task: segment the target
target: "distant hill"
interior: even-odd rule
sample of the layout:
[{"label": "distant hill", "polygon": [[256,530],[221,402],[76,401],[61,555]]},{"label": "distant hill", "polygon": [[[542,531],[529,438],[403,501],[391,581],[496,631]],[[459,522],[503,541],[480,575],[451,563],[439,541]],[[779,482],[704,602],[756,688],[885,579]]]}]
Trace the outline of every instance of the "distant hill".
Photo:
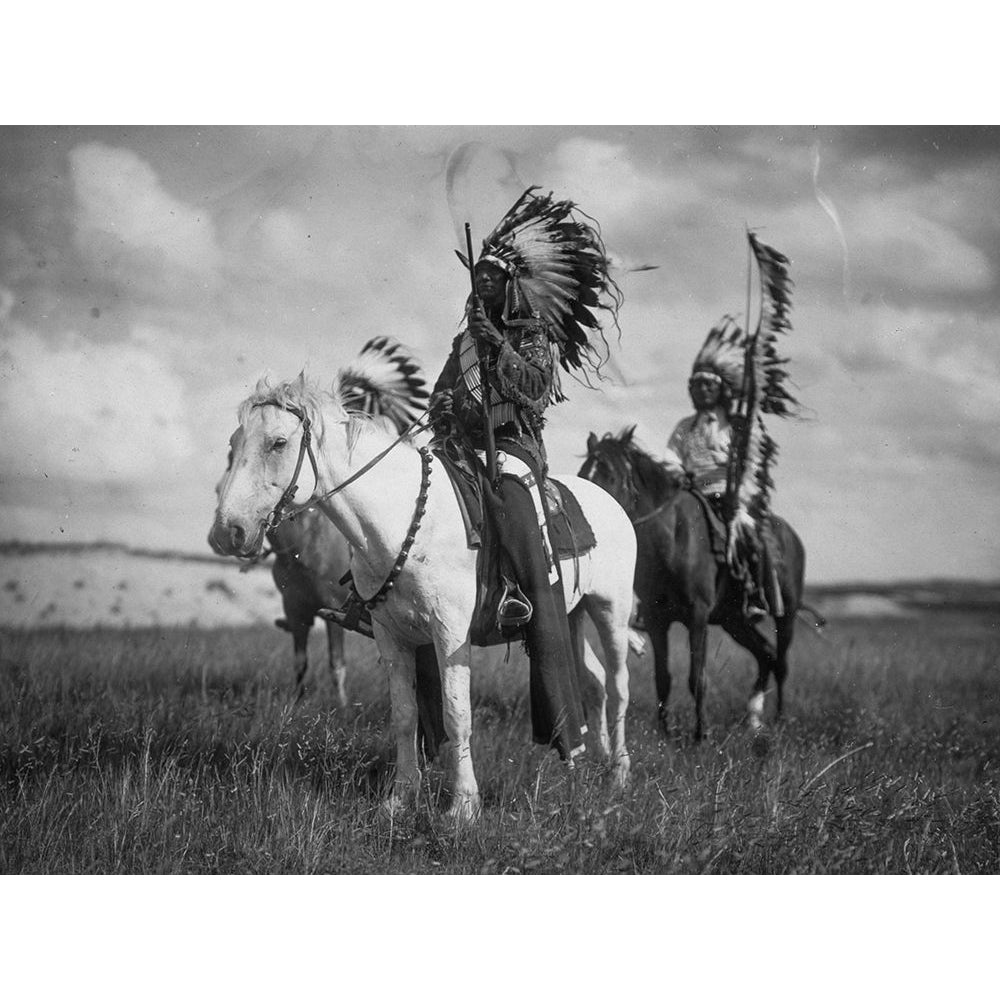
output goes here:
[{"label": "distant hill", "polygon": [[[32,628],[54,626],[64,627],[183,625],[202,627],[270,623],[281,614],[281,602],[270,575],[271,560],[251,565],[213,555],[137,548],[114,542],[76,543],[33,543],[0,541],[0,626]],[[843,583],[808,586],[806,599],[828,618],[907,616],[946,611],[996,614],[1000,622],[1000,581],[986,582],[934,579],[885,583]]]},{"label": "distant hill", "polygon": [[1000,581],[975,581],[931,578],[926,580],[883,583],[866,583],[862,582],[807,586],[807,599],[814,599],[820,603],[835,604],[849,598],[867,597],[891,602],[905,611],[920,612],[948,610],[955,611],[994,611],[1000,613]]},{"label": "distant hill", "polygon": [[0,557],[7,555],[20,556],[43,554],[68,553],[72,554],[102,552],[115,552],[140,557],[188,562],[219,563],[222,558],[210,553],[198,554],[176,550],[152,549],[131,547],[122,543],[106,541],[84,542],[29,542],[13,540],[0,541]]},{"label": "distant hill", "polygon": [[281,614],[281,601],[269,572],[271,563],[244,564],[209,554],[204,556],[136,549],[114,543],[45,545],[39,544],[7,543],[0,545],[0,625],[26,628],[56,626],[87,628],[97,626],[135,627],[157,625],[190,625],[200,627],[270,623]]}]

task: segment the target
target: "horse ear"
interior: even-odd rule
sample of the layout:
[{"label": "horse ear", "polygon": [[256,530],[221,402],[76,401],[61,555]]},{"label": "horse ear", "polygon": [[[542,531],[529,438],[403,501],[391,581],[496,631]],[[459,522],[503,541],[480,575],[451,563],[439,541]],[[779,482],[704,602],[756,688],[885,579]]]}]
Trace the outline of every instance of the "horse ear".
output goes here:
[{"label": "horse ear", "polygon": [[594,454],[598,444],[598,440],[594,432],[590,432],[587,441],[587,446],[588,454]]},{"label": "horse ear", "polygon": [[632,425],[623,430],[621,437],[621,442],[624,444],[630,444],[632,440],[637,425]]}]

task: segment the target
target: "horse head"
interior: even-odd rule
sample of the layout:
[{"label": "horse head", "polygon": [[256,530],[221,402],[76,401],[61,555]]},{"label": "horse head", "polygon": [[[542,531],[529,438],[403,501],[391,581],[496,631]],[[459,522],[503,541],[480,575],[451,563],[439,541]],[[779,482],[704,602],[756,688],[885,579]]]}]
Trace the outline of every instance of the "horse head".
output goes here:
[{"label": "horse head", "polygon": [[633,518],[643,501],[655,505],[662,504],[674,496],[682,482],[682,477],[642,449],[634,440],[636,426],[626,427],[618,436],[608,432],[599,438],[591,431],[587,441],[587,456],[578,473],[581,478],[589,479],[610,494]]},{"label": "horse head", "polygon": [[421,371],[406,349],[392,338],[380,336],[367,341],[357,358],[339,370],[329,392],[322,392],[300,374],[295,380],[272,387],[263,379],[239,410],[239,426],[231,437],[228,468],[216,487],[217,509],[208,544],[219,554],[251,557],[260,552],[267,531],[281,523],[290,508],[307,504],[317,491],[324,420],[344,428],[343,449],[348,456],[366,429],[402,435],[424,412],[428,395]]},{"label": "horse head", "polygon": [[635,426],[624,429],[618,437],[609,432],[600,439],[591,431],[587,441],[587,456],[578,473],[581,478],[589,479],[607,492],[627,511],[636,503],[637,495],[630,455]]},{"label": "horse head", "polygon": [[284,508],[294,502],[304,505],[315,492],[317,471],[310,441],[312,435],[322,433],[320,412],[315,393],[300,374],[298,379],[272,388],[262,381],[239,408],[239,426],[231,437],[228,467],[216,487],[217,507],[208,542],[217,554],[250,558],[260,553],[267,529],[277,523]]}]

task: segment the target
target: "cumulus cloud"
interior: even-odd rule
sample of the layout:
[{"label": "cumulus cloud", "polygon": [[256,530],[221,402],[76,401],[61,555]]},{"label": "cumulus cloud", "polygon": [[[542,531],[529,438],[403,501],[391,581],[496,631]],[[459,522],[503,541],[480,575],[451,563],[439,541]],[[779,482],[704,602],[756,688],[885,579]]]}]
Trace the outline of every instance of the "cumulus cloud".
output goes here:
[{"label": "cumulus cloud", "polygon": [[609,231],[623,223],[636,222],[635,211],[681,213],[698,199],[700,189],[696,179],[683,173],[671,174],[653,171],[639,163],[625,144],[578,136],[560,142],[550,158],[550,165],[561,188],[586,210],[601,213],[600,220],[602,227]]},{"label": "cumulus cloud", "polygon": [[[8,199],[0,249],[11,294],[0,291],[0,411],[4,428],[0,460],[17,475],[61,475],[65,496],[93,498],[96,520],[108,504],[147,505],[158,533],[173,510],[209,512],[236,406],[263,370],[288,378],[304,366],[324,383],[374,333],[392,333],[417,351],[433,384],[460,320],[468,279],[451,252],[467,216],[478,241],[529,182],[573,199],[599,221],[626,295],[621,343],[611,334],[614,363],[626,385],[606,383],[597,394],[566,380],[570,401],[550,410],[545,439],[554,470],[577,469],[588,431],[604,433],[635,423],[644,445],[659,453],[673,424],[687,411],[686,374],[708,329],[723,313],[744,311],[746,270],[745,224],[792,258],[794,331],[787,343],[791,372],[812,422],[779,425],[778,500],[810,537],[811,565],[826,579],[880,571],[861,557],[887,537],[897,549],[951,511],[950,522],[965,531],[970,503],[996,502],[999,343],[995,335],[995,231],[1000,222],[995,163],[972,159],[919,170],[900,150],[884,157],[866,145],[862,159],[835,133],[823,132],[821,190],[835,208],[850,252],[850,290],[845,287],[843,245],[813,185],[814,130],[477,129],[446,128],[204,133],[196,158],[177,132],[77,133],[104,139],[72,147],[69,172],[41,167],[52,143],[39,136],[30,175]],[[445,194],[449,153],[464,147],[461,182],[450,207]],[[941,492],[940,509],[929,508],[925,488],[944,467],[959,488]],[[890,513],[902,493],[912,500],[905,528],[893,534]],[[901,565],[902,554],[886,550],[884,574]],[[658,270],[627,274],[637,264],[659,264]],[[42,189],[40,177],[68,178]],[[124,483],[120,503],[106,491]]]},{"label": "cumulus cloud", "polygon": [[888,285],[893,291],[900,288],[921,296],[940,293],[964,293],[987,290],[994,278],[987,256],[951,228],[923,215],[917,197],[905,193],[893,197],[871,196],[860,198],[853,211],[854,221],[848,234],[868,275],[866,286]]},{"label": "cumulus cloud", "polygon": [[185,204],[165,190],[157,174],[149,164],[133,151],[93,142],[79,145],[69,152],[75,203],[75,241],[80,252],[95,264],[121,271],[127,276],[139,269],[155,267],[172,272],[193,272],[207,278],[219,262],[213,222],[207,212]]},{"label": "cumulus cloud", "polygon": [[67,333],[55,342],[28,329],[7,326],[0,344],[0,380],[5,433],[0,438],[0,461],[11,477],[56,479],[62,477],[94,483],[110,480],[133,483],[175,476],[179,467],[195,450],[184,412],[184,387],[152,343],[134,338],[128,343],[112,345],[90,343],[77,333]]}]

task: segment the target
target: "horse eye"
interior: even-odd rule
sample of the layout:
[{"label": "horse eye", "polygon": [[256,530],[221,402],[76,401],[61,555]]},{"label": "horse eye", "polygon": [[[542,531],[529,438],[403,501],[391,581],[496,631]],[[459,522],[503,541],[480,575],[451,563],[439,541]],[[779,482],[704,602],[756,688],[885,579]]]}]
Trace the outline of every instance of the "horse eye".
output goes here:
[{"label": "horse eye", "polygon": [[283,438],[276,438],[272,445],[272,451],[281,451],[285,447],[287,443],[287,439]]}]

